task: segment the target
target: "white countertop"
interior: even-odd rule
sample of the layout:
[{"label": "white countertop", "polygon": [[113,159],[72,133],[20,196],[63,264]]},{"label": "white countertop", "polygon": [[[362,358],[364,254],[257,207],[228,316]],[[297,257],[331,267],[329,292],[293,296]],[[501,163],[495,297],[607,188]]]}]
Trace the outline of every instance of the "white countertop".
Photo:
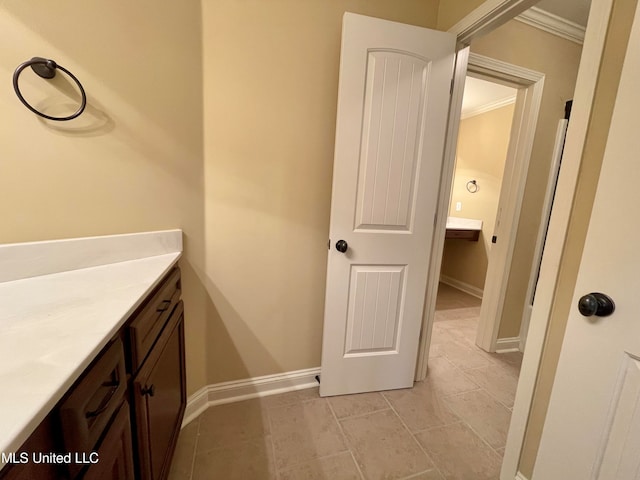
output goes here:
[{"label": "white countertop", "polygon": [[482,220],[456,217],[448,217],[447,219],[446,228],[456,230],[473,230],[482,231]]},{"label": "white countertop", "polygon": [[[182,252],[181,230],[170,231],[21,244],[0,245],[0,372],[0,384],[3,392],[0,396],[0,452],[12,452],[18,449],[148,294],[177,262]],[[28,278],[23,278],[25,270],[30,273]]]}]

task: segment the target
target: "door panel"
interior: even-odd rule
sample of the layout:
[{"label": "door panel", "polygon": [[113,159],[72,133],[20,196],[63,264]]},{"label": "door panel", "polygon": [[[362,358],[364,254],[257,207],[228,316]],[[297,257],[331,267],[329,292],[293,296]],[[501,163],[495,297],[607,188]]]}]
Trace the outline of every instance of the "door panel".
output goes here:
[{"label": "door panel", "polygon": [[347,338],[344,356],[350,356],[378,352],[395,352],[397,341],[401,301],[403,289],[403,277],[405,266],[376,266],[354,265],[352,268],[347,323]]},{"label": "door panel", "polygon": [[[450,34],[347,13],[344,18],[339,87],[327,281],[320,395],[331,395],[408,387],[413,383],[440,177],[454,57],[455,37]],[[349,247],[343,254],[334,247],[338,240],[345,240]]]},{"label": "door panel", "polygon": [[[640,422],[638,407],[640,400],[640,374],[637,367],[640,354],[640,298],[638,291],[640,264],[637,239],[640,232],[636,216],[629,211],[640,203],[640,170],[637,164],[637,154],[640,150],[640,137],[637,132],[637,112],[640,107],[637,86],[640,82],[640,14],[636,11],[620,80],[597,189],[564,340],[534,473],[533,480],[579,479],[622,480],[639,478]],[[591,292],[603,292],[616,302],[616,309],[610,317],[582,316],[577,309],[579,298]]]},{"label": "door panel", "polygon": [[428,64],[425,60],[403,53],[385,51],[369,51],[363,120],[362,145],[359,161],[360,165],[355,230],[382,229],[393,231],[410,231],[415,201],[415,186],[417,178],[418,150],[417,139],[422,127],[421,108],[426,93]]},{"label": "door panel", "polygon": [[613,394],[614,404],[610,418],[604,429],[609,434],[601,440],[600,450],[604,452],[597,479],[637,479],[640,472],[640,456],[637,448],[640,443],[640,361],[626,353],[622,359],[621,375]]}]

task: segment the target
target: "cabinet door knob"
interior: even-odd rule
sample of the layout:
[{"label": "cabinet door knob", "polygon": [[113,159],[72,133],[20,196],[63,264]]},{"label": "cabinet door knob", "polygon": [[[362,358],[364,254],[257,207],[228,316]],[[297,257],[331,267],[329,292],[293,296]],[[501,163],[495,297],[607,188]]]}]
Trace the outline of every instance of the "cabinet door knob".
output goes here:
[{"label": "cabinet door knob", "polygon": [[141,394],[145,396],[149,396],[153,397],[155,394],[155,387],[153,383],[152,385],[143,387],[141,390]]},{"label": "cabinet door knob", "polygon": [[611,315],[615,309],[615,305],[612,299],[608,296],[604,294],[596,292],[591,293],[581,297],[578,303],[579,312],[584,316],[597,316],[602,317]]}]

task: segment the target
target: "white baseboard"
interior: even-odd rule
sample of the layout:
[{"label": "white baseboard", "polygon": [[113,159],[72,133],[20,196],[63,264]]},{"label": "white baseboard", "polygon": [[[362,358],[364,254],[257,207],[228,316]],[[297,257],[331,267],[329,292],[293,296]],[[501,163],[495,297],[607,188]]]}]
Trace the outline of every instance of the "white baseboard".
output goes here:
[{"label": "white baseboard", "polygon": [[496,353],[502,353],[515,352],[520,351],[520,337],[512,337],[510,338],[505,338],[497,339],[496,346]]},{"label": "white baseboard", "polygon": [[258,377],[209,385],[202,388],[188,398],[182,426],[183,427],[199,416],[203,412],[211,406],[235,402],[248,399],[255,398],[318,386],[315,377],[320,374],[320,368],[308,369]]},{"label": "white baseboard", "polygon": [[440,282],[441,282],[458,289],[475,297],[482,299],[483,295],[483,290],[467,283],[460,281],[448,276],[440,274]]},{"label": "white baseboard", "polygon": [[515,480],[528,480],[519,470],[516,475]]}]

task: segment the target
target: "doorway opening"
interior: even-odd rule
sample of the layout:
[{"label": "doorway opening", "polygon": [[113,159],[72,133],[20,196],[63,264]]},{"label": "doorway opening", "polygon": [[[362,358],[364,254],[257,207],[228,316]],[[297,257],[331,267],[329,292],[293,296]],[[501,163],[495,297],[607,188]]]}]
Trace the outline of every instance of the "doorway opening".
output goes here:
[{"label": "doorway opening", "polygon": [[513,167],[505,169],[508,161],[517,161],[515,157],[508,158],[518,90],[514,87],[491,81],[486,77],[473,73],[466,77],[456,153],[456,160],[448,212],[448,217],[429,356],[430,368],[455,368],[479,386],[477,391],[463,393],[464,401],[480,407],[490,417],[491,445],[499,456],[506,443],[506,433],[509,427],[510,411],[514,403],[522,356],[517,343],[502,348],[499,354],[486,352],[476,345],[481,315],[485,284],[492,281],[487,275],[492,256],[491,251],[496,242],[497,226],[500,222],[500,204],[508,200],[508,184],[513,180],[504,174],[514,171]]},{"label": "doorway opening", "polygon": [[[435,310],[456,309],[458,300],[464,304],[471,303],[459,295],[453,295],[455,289],[477,298],[481,303],[485,286],[492,288],[493,277],[487,277],[489,262],[497,257],[491,254],[492,247],[499,241],[505,241],[504,235],[511,235],[511,232],[504,232],[499,239],[498,232],[504,203],[508,201],[508,187],[512,180],[503,174],[513,171],[513,167],[506,169],[507,161],[518,161],[513,157],[508,157],[517,93],[517,88],[492,81],[486,77],[472,73],[466,77],[457,145],[455,170],[453,178],[440,276],[440,286]],[[518,349],[518,339],[509,341],[499,340],[498,351],[512,351]],[[478,304],[476,318],[480,318],[481,308]],[[478,335],[474,334],[474,343]]]}]

